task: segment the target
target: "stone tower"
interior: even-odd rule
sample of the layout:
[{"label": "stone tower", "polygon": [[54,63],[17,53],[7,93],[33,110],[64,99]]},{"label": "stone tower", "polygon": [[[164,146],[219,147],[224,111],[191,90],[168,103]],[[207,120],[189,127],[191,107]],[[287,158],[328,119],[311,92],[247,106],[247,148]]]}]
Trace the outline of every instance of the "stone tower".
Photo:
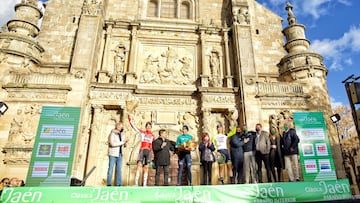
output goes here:
[{"label": "stone tower", "polygon": [[[175,141],[180,132],[181,126],[187,124],[197,141],[201,138],[201,133],[206,131],[215,136],[217,123],[221,123],[229,131],[234,122],[228,119],[230,114],[236,110],[239,112],[238,124],[246,123],[250,129],[254,129],[256,123],[262,123],[264,129],[268,129],[275,115],[285,115],[290,118],[293,111],[323,111],[328,123],[331,111],[326,84],[326,71],[321,56],[308,50],[309,43],[304,34],[305,27],[296,23],[295,17],[289,4],[289,24],[283,31],[281,18],[253,0],[77,0],[48,0],[44,14],[37,6],[37,1],[24,0],[16,6],[16,15],[8,24],[8,31],[4,30],[0,33],[0,81],[1,87],[0,98],[10,107],[0,122],[0,148],[2,148],[0,173],[9,176],[26,177],[27,170],[42,106],[60,105],[81,107],[81,116],[73,170],[73,176],[81,179],[95,165],[97,170],[86,180],[88,185],[105,185],[107,166],[107,136],[117,121],[123,121],[130,142],[124,152],[123,185],[133,185],[140,137],[128,126],[126,103],[131,100],[138,104],[133,114],[136,125],[143,129],[147,121],[153,122],[153,132],[157,136],[159,129],[166,129],[170,140]],[[198,151],[193,151],[193,184],[200,184],[200,165]],[[177,168],[177,156],[173,155],[170,170],[170,184],[176,184]],[[333,152],[336,166],[341,166],[341,160],[334,151],[338,149],[334,147]],[[329,136],[335,136],[335,129],[328,124]],[[339,167],[337,171],[339,178],[344,177],[343,170]],[[154,171],[149,176],[149,186],[154,181]],[[43,14],[41,29],[36,24]],[[332,137],[330,143],[335,146],[337,141]],[[217,176],[212,181],[217,184]],[[283,41],[283,32],[287,40]]]}]

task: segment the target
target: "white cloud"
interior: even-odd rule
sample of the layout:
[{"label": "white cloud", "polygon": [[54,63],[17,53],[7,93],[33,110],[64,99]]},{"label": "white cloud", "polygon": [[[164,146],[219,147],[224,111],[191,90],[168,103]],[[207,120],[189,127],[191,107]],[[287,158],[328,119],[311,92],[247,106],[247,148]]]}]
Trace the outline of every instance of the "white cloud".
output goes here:
[{"label": "white cloud", "polygon": [[344,33],[341,38],[332,40],[328,39],[318,40],[313,40],[311,47],[311,49],[320,54],[327,60],[331,62],[329,68],[335,70],[342,70],[343,64],[350,65],[352,64],[352,59],[348,57],[355,52],[360,52],[360,26],[355,27],[351,27],[348,32]]},{"label": "white cloud", "polygon": [[[299,0],[301,1],[292,0],[290,2],[293,7],[293,9],[295,16],[310,16],[316,20],[324,15],[326,15],[330,13],[330,9],[333,9],[340,4],[347,6],[351,6],[351,0]],[[263,0],[259,0],[257,1],[261,3],[275,12],[279,14],[283,13],[285,14],[285,9],[286,3],[290,1],[288,0],[271,0],[267,1]]]},{"label": "white cloud", "polygon": [[7,21],[14,17],[15,12],[14,8],[15,4],[19,3],[21,1],[19,0],[1,0],[0,13],[0,26],[2,26],[7,23]]},{"label": "white cloud", "polygon": [[[14,17],[15,13],[15,5],[21,1],[22,0],[1,0],[0,13],[0,27],[4,25],[6,25],[6,23]],[[42,0],[38,2],[38,7],[42,10],[40,11],[44,12],[44,8],[42,2],[46,2],[48,0]]]},{"label": "white cloud", "polygon": [[336,100],[332,97],[330,97],[330,100],[332,109],[333,109],[339,106],[343,106],[345,105],[341,102],[335,101]]}]

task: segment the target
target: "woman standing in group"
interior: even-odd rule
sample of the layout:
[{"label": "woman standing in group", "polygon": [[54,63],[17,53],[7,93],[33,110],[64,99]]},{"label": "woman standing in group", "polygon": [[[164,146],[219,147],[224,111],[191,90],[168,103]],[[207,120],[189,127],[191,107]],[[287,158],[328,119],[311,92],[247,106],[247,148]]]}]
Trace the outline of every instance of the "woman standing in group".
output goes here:
[{"label": "woman standing in group", "polygon": [[[275,182],[281,182],[282,172],[282,170],[284,167],[283,159],[281,149],[281,139],[276,127],[272,126],[270,129],[270,140],[271,146],[270,151],[270,155],[269,159],[271,172]],[[277,176],[276,178],[275,167],[277,172]]]},{"label": "woman standing in group", "polygon": [[210,140],[209,135],[206,131],[205,133],[204,131],[202,141],[199,146],[200,155],[201,163],[202,167],[203,165],[203,175],[204,185],[211,185],[212,173],[212,165],[215,160],[215,155],[214,157],[213,151],[215,151],[215,147],[213,143]]}]

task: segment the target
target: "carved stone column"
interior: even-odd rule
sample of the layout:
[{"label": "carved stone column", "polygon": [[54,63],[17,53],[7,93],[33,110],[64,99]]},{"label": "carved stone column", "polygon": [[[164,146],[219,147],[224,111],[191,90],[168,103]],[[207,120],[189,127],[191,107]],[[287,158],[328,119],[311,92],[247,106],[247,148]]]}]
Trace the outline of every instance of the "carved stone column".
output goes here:
[{"label": "carved stone column", "polygon": [[201,86],[204,87],[208,87],[209,85],[209,75],[208,68],[207,68],[205,60],[206,60],[205,51],[205,42],[206,44],[205,35],[205,30],[204,28],[200,28],[200,33],[201,53],[201,57],[202,73],[200,77],[201,77]]},{"label": "carved stone column", "polygon": [[126,74],[126,84],[134,84],[135,82],[136,76],[137,78],[136,71],[134,66],[136,59],[136,55],[137,37],[137,30],[139,25],[137,24],[131,24],[131,37],[130,52],[128,68],[128,72]]},{"label": "carved stone column", "polygon": [[101,67],[101,69],[98,74],[98,82],[102,83],[106,83],[109,82],[109,73],[108,66],[109,68],[108,61],[109,43],[110,43],[111,35],[113,27],[113,24],[107,24],[105,41],[103,57],[103,63]]},{"label": "carved stone column", "polygon": [[233,87],[233,76],[231,75],[230,62],[229,45],[228,33],[228,29],[224,29],[222,30],[224,39],[225,55],[225,59],[226,75],[225,74],[226,82],[226,87],[231,88]]},{"label": "carved stone column", "polygon": [[[96,165],[97,161],[97,158],[96,160],[98,150],[100,150],[96,148],[100,145],[98,143],[99,137],[101,134],[100,130],[101,128],[101,122],[103,119],[102,113],[104,109],[103,105],[93,105],[93,121],[91,127],[91,133],[89,139],[87,157],[86,156],[87,161],[86,168],[89,169]],[[91,185],[94,184],[94,181],[101,181],[99,180],[94,180],[90,177],[87,182]]]}]

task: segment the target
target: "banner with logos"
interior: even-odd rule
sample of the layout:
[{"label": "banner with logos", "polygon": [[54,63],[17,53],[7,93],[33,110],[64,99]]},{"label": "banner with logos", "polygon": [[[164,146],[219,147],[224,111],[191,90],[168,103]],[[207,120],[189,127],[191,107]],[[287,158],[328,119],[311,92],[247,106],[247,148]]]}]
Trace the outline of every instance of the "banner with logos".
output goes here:
[{"label": "banner with logos", "polygon": [[80,113],[80,107],[74,107],[43,106],[41,113],[31,159],[26,181],[26,186],[70,186],[71,173],[78,128]]},{"label": "banner with logos", "polygon": [[295,128],[298,135],[300,139],[299,147],[300,159],[304,181],[312,181],[331,180],[335,180],[336,176],[335,169],[330,146],[329,141],[327,129],[324,120],[324,116],[322,112],[293,112]]},{"label": "banner with logos", "polygon": [[0,202],[4,203],[21,202],[44,202],[61,203],[65,202],[70,203],[113,203],[117,202],[128,203],[157,203],[161,202],[196,203],[208,203],[239,202],[260,203],[269,202],[273,203],[318,201],[343,200],[352,198],[350,186],[347,179],[312,182],[295,182],[252,184],[221,185],[203,186],[178,186],[136,187],[132,186],[110,187],[13,187],[7,188],[3,191]]}]

